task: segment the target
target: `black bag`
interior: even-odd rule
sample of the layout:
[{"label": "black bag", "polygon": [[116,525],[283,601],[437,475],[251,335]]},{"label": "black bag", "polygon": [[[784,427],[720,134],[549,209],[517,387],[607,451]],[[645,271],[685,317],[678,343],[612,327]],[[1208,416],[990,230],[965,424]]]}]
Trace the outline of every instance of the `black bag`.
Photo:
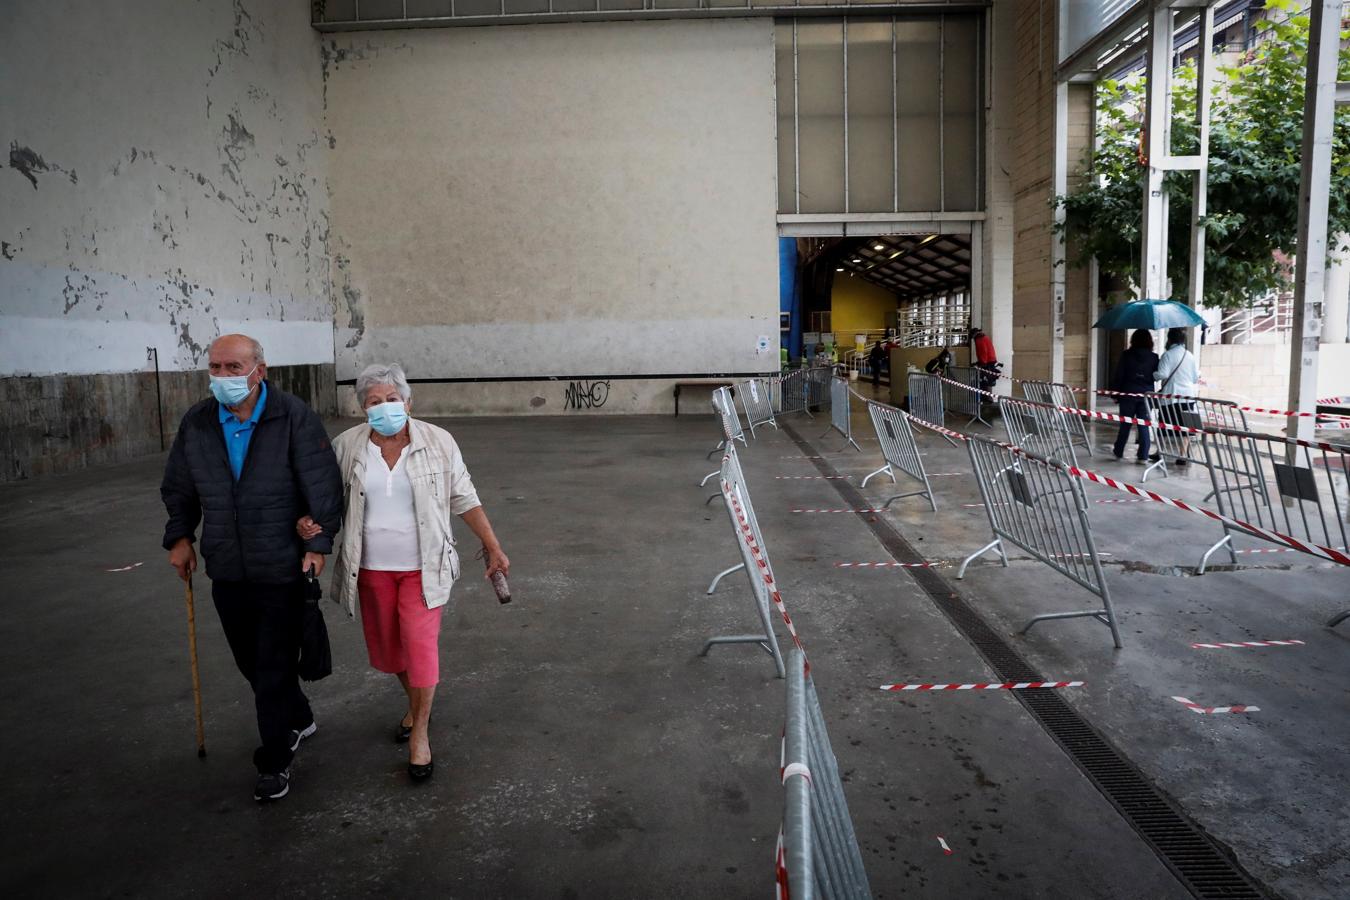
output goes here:
[{"label": "black bag", "polygon": [[306,681],[317,681],[332,674],[332,658],[327,629],[319,604],[322,594],[320,582],[312,569],[306,573],[306,579],[298,673],[300,678]]}]

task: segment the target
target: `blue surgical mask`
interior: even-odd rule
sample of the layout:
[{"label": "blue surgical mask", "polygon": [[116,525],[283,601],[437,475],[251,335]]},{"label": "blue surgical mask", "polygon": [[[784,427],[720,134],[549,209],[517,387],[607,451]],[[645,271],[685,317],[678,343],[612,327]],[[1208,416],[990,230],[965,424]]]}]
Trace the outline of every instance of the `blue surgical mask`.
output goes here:
[{"label": "blue surgical mask", "polygon": [[393,436],[403,429],[408,420],[405,404],[401,402],[386,402],[370,407],[366,411],[369,424],[376,431],[386,437]]},{"label": "blue surgical mask", "polygon": [[255,364],[255,368],[245,375],[237,376],[210,376],[210,390],[214,397],[223,405],[230,407],[237,406],[248,397],[252,390],[248,382],[250,377],[257,369]]}]

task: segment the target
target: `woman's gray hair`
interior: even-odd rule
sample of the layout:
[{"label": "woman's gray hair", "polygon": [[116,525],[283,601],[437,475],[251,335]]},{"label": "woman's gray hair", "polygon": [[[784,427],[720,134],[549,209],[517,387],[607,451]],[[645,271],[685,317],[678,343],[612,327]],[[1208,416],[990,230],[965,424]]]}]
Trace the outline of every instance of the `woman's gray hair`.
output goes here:
[{"label": "woman's gray hair", "polygon": [[393,385],[405,403],[411,398],[411,389],[403,369],[397,364],[373,364],[364,369],[356,379],[355,388],[359,403],[364,405],[367,391],[372,387],[379,385]]}]

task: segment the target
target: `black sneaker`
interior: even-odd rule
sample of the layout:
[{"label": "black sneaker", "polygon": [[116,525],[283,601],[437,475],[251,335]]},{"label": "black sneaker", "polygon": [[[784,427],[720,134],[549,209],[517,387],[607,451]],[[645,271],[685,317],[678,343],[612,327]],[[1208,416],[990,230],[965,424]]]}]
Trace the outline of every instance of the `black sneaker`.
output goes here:
[{"label": "black sneaker", "polygon": [[1159,453],[1153,453],[1148,456],[1148,461],[1155,463],[1159,462],[1162,458]]},{"label": "black sneaker", "polygon": [[294,752],[303,740],[315,734],[317,730],[317,723],[312,721],[308,726],[303,729],[293,729],[290,733],[290,750]]},{"label": "black sneaker", "polygon": [[261,802],[268,802],[278,800],[285,797],[289,790],[289,768],[279,773],[260,773],[256,783],[254,795],[255,800]]}]

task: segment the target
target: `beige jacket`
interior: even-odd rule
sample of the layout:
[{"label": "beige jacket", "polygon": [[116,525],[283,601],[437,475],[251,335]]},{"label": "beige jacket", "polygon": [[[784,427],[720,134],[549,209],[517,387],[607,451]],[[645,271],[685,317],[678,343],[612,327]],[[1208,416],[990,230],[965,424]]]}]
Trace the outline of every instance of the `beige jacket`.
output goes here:
[{"label": "beige jacket", "polygon": [[[454,583],[460,573],[460,562],[451,528],[451,516],[461,515],[481,505],[456,442],[447,431],[424,421],[409,419],[410,443],[405,464],[412,486],[422,568],[423,599],[429,609],[447,604]],[[362,555],[365,505],[364,486],[371,427],[363,423],[340,434],[332,443],[343,477],[345,513],[334,565],[332,597],[354,617],[357,598],[357,581]]]}]

